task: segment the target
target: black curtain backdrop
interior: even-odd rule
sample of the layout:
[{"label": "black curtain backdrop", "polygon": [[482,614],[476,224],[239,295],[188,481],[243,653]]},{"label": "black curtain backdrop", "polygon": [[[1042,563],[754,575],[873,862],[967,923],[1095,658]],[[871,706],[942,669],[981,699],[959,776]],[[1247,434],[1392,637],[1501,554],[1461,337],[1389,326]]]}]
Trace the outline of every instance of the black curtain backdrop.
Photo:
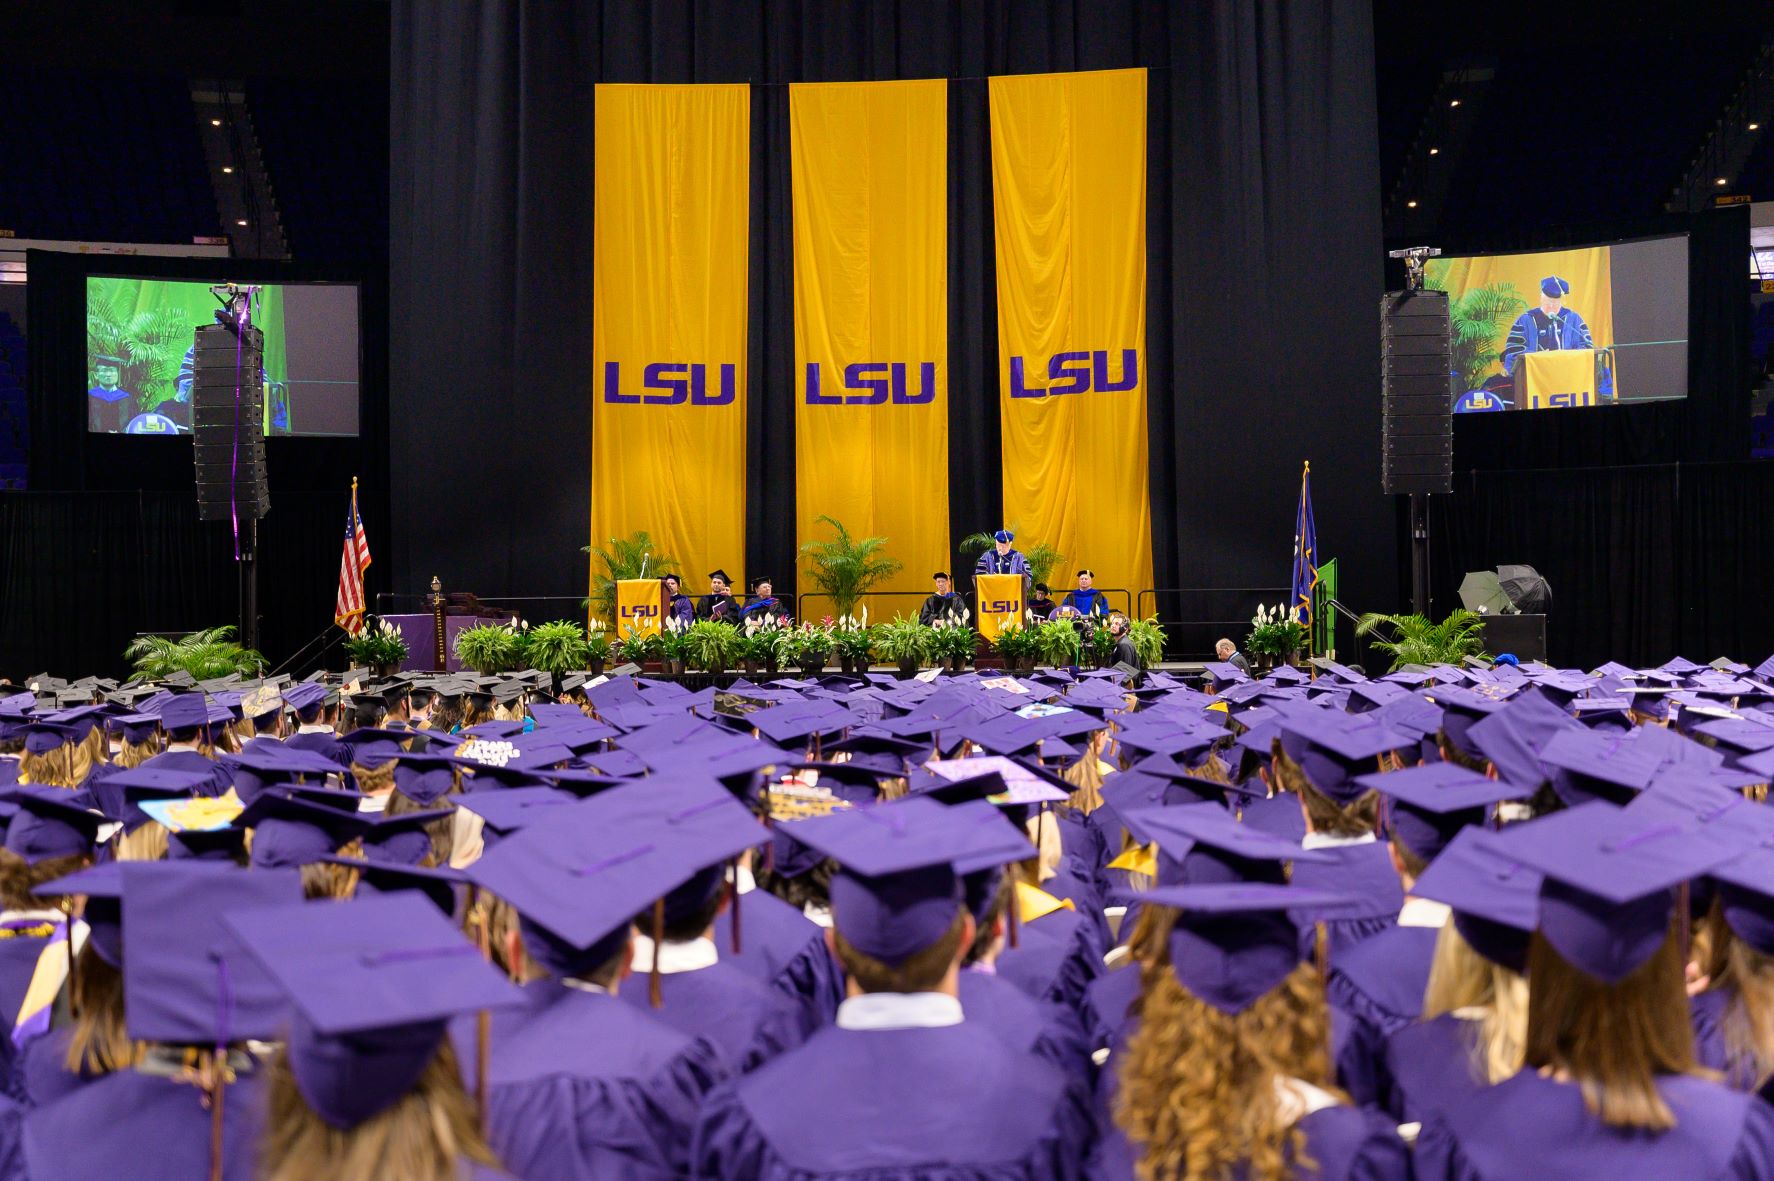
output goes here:
[{"label": "black curtain backdrop", "polygon": [[[1454,418],[1454,495],[1431,497],[1432,595],[1435,615],[1459,605],[1457,588],[1464,573],[1507,563],[1531,564],[1550,580],[1555,598],[1548,622],[1549,655],[1557,663],[1592,667],[1609,659],[1653,665],[1679,653],[1703,661],[1725,654],[1755,664],[1774,650],[1774,617],[1764,607],[1774,570],[1768,539],[1774,535],[1774,465],[1748,462],[1749,311],[1743,265],[1749,250],[1749,211],[1741,207],[1698,214],[1534,229],[1513,237],[1441,244],[1447,254],[1560,248],[1681,231],[1689,234],[1689,394],[1685,399],[1585,410],[1465,415]],[[1408,574],[1408,550],[1399,506],[1400,572]]]},{"label": "black curtain backdrop", "polygon": [[[955,538],[1001,521],[994,256],[986,76],[1141,66],[1150,69],[1148,174],[1150,479],[1157,581],[1163,586],[1285,586],[1301,460],[1312,459],[1321,554],[1342,558],[1343,598],[1361,607],[1390,607],[1396,581],[1392,510],[1380,493],[1377,304],[1382,282],[1370,5],[1354,0],[1314,3],[1105,0],[834,2],[830,0],[473,0],[451,5],[395,0],[392,95],[391,402],[396,591],[420,591],[433,575],[479,594],[573,594],[585,585],[589,472],[593,86],[600,82],[752,82],[747,568],[792,584],[794,497],[792,266],[786,83],[949,77],[951,530]],[[908,495],[931,473],[907,472]]]},{"label": "black curtain backdrop", "polygon": [[[0,676],[17,677],[46,669],[61,675],[120,674],[123,648],[137,632],[172,631],[239,623],[238,571],[228,524],[198,521],[191,439],[87,434],[86,279],[89,274],[137,275],[216,282],[356,281],[360,292],[360,436],[356,438],[272,438],[265,443],[272,509],[259,525],[260,647],[276,664],[331,624],[352,477],[361,479],[360,503],[373,554],[384,564],[389,533],[387,461],[387,302],[382,258],[367,259],[361,272],[292,264],[223,259],[181,259],[31,251],[28,256],[28,369],[31,391],[31,491],[0,493]],[[377,565],[367,575],[373,592],[386,565]]]}]

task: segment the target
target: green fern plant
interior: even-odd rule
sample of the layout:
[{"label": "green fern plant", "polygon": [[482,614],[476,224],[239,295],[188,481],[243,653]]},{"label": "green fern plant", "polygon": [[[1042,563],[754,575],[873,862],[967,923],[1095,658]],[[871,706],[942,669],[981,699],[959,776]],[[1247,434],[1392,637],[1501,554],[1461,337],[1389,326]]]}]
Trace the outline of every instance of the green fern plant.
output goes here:
[{"label": "green fern plant", "polygon": [[877,584],[901,571],[904,563],[885,554],[887,539],[883,537],[854,538],[843,523],[822,514],[817,520],[833,529],[834,538],[804,542],[799,548],[799,557],[806,567],[810,583],[832,601],[832,614],[839,616],[851,615],[864,594]]},{"label": "green fern plant", "polygon": [[185,353],[192,345],[194,327],[178,309],[161,309],[131,313],[123,306],[121,287],[96,283],[90,288],[87,309],[87,328],[89,355],[109,354],[127,361],[120,376],[121,387],[138,394],[144,411],[175,398],[177,381]]},{"label": "green fern plant", "polygon": [[1081,663],[1082,651],[1082,638],[1077,628],[1068,620],[1038,620],[1030,625],[1029,631],[1039,660],[1055,667],[1072,667]]},{"label": "green fern plant", "polygon": [[[1051,585],[1052,572],[1063,560],[1065,555],[1054,546],[1044,541],[1036,540],[1029,544],[1018,546],[1029,566],[1033,581]],[[964,537],[958,545],[959,552],[967,559],[976,562],[979,555],[994,545],[993,534],[989,532],[978,532]],[[1019,526],[1014,524],[1009,528],[1012,533],[1019,532]]]},{"label": "green fern plant", "polygon": [[262,675],[266,665],[264,657],[255,650],[244,648],[232,639],[235,630],[230,624],[194,632],[175,640],[158,636],[140,636],[126,648],[124,655],[134,665],[130,681],[160,680],[183,670],[197,680],[205,680],[238,673],[244,676]]},{"label": "green fern plant", "polygon": [[1128,635],[1136,650],[1144,667],[1153,668],[1162,662],[1167,638],[1167,634],[1154,616],[1145,620],[1130,618]]},{"label": "green fern plant", "polygon": [[593,593],[584,603],[598,619],[612,619],[616,617],[616,581],[672,572],[676,567],[676,560],[658,549],[647,531],[638,531],[623,538],[611,538],[607,546],[583,546],[580,551],[592,556],[601,567],[594,564],[591,574]]},{"label": "green fern plant", "polygon": [[700,620],[690,624],[683,634],[683,658],[690,667],[715,673],[723,672],[743,658],[746,645],[744,638],[736,627],[721,620]]},{"label": "green fern plant", "polygon": [[873,630],[874,653],[885,662],[898,664],[903,668],[915,668],[929,657],[934,636],[932,629],[921,624],[916,617],[900,616],[888,623],[876,625]]},{"label": "green fern plant", "polygon": [[588,667],[592,656],[583,630],[576,622],[558,620],[537,625],[528,630],[524,646],[524,659],[529,668],[558,675]]},{"label": "green fern plant", "polygon": [[[1505,328],[1529,306],[1512,283],[1504,282],[1469,289],[1457,298],[1449,300],[1451,364],[1458,374],[1464,391],[1479,388],[1500,358]],[[1446,291],[1446,269],[1431,266],[1426,284],[1429,289]]]},{"label": "green fern plant", "polygon": [[1373,636],[1383,627],[1390,629],[1390,639],[1369,639],[1370,647],[1392,657],[1391,671],[1410,665],[1460,664],[1466,656],[1484,656],[1483,629],[1486,620],[1477,613],[1461,608],[1453,611],[1439,624],[1419,614],[1397,615],[1366,613],[1357,622],[1355,631],[1357,636]]},{"label": "green fern plant", "polygon": [[524,645],[517,628],[509,624],[484,623],[463,629],[457,633],[453,646],[454,653],[461,664],[482,675],[491,675],[515,670],[521,665],[524,653]]}]

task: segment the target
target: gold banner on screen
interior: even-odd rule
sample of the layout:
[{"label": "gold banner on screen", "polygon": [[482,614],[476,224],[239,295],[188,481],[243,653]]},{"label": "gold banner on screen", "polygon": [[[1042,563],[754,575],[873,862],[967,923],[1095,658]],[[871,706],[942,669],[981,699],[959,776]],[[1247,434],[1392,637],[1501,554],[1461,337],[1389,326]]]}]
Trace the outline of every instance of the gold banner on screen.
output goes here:
[{"label": "gold banner on screen", "polygon": [[[946,84],[945,80],[791,85],[790,138],[793,205],[797,535],[800,542],[832,536],[821,516],[841,521],[854,537],[885,536],[904,569],[879,589],[928,592],[931,572],[949,567],[946,176]],[[883,619],[894,611],[893,601],[881,600],[871,613]],[[831,605],[814,603],[808,614],[828,612]]]},{"label": "gold banner on screen", "polygon": [[1104,585],[1140,590],[1152,586],[1151,521],[1147,464],[1146,267],[1146,71],[1121,70],[989,79],[996,255],[1004,516],[1023,538],[1057,545],[1067,564],[1093,567]]},{"label": "gold banner on screen", "polygon": [[600,85],[595,88],[595,209],[593,273],[591,539],[594,548],[642,530],[687,579],[723,567],[743,586],[746,443],[749,173],[749,88],[744,85]]}]

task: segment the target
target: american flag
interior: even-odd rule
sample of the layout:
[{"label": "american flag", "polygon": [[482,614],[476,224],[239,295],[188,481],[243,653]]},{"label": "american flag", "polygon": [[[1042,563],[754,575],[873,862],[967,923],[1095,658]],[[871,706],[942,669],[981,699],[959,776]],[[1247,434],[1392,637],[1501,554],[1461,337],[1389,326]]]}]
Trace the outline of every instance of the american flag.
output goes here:
[{"label": "american flag", "polygon": [[345,529],[342,557],[335,606],[335,623],[354,637],[363,631],[365,608],[364,575],[372,561],[366,535],[357,504],[357,486],[354,478],[349,512]]}]

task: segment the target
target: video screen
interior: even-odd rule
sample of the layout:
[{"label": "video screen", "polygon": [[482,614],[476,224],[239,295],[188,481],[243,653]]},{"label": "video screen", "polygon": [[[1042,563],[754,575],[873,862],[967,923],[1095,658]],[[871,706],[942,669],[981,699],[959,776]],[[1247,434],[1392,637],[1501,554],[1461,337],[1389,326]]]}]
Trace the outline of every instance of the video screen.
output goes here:
[{"label": "video screen", "polygon": [[1688,245],[1686,234],[1570,250],[1430,259],[1425,267],[1425,286],[1448,292],[1451,318],[1453,411],[1459,413],[1587,407],[1682,398],[1687,395]]},{"label": "video screen", "polygon": [[[87,281],[88,431],[115,434],[174,434],[190,432],[195,328],[213,322],[220,305],[208,282],[91,276]],[[264,394],[265,436],[354,436],[358,434],[359,334],[359,291],[354,284],[314,284],[263,285],[253,312],[253,323],[265,333],[261,381]]]}]

